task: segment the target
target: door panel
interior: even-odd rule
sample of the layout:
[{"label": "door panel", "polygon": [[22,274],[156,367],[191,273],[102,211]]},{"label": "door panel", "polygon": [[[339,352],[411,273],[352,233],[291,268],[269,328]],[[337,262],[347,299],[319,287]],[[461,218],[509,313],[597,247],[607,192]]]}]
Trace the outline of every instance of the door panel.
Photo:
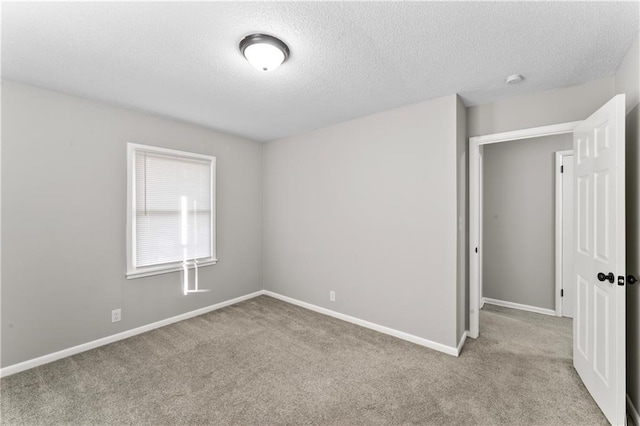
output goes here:
[{"label": "door panel", "polygon": [[607,225],[610,221],[609,213],[610,207],[609,189],[610,185],[608,171],[594,172],[594,178],[595,186],[594,191],[595,219],[595,234],[594,238],[595,254],[596,259],[605,263],[609,262],[610,227]]},{"label": "door panel", "polygon": [[588,361],[589,345],[589,337],[587,333],[588,328],[587,323],[589,319],[589,315],[587,307],[589,303],[588,281],[579,275],[577,277],[577,310],[574,319],[574,339],[576,343],[576,347],[580,354],[574,354],[574,359],[578,355]]},{"label": "door panel", "polygon": [[[618,95],[581,124],[574,130],[574,153],[577,153],[574,172],[575,192],[574,214],[575,222],[575,266],[574,270],[577,307],[574,318],[574,365],[585,385],[611,424],[625,424],[626,419],[625,404],[625,287],[617,285],[617,277],[625,274],[625,231],[624,126],[625,108],[624,95]],[[600,272],[614,275],[613,284],[607,280],[600,281],[597,277]]]},{"label": "door panel", "polygon": [[576,227],[577,245],[578,251],[582,254],[588,256],[590,251],[589,242],[589,211],[588,207],[590,203],[589,197],[590,193],[590,176],[578,176],[576,187],[578,188],[576,192],[577,193],[576,210],[578,214],[576,219],[577,229]]},{"label": "door panel", "polygon": [[605,121],[601,126],[596,128],[594,132],[595,140],[595,153],[594,155],[596,159],[604,152],[609,148],[609,133],[610,123]]},{"label": "door panel", "polygon": [[595,286],[594,311],[594,358],[593,362],[594,370],[605,384],[609,385],[609,368],[610,364],[609,353],[610,342],[609,325],[609,314],[608,310],[609,304],[609,297],[607,291]]}]

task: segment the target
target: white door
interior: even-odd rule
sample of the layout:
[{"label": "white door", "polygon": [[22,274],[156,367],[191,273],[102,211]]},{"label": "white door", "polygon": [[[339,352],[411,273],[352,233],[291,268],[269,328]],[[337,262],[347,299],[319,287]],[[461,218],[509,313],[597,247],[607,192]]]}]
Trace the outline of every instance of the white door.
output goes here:
[{"label": "white door", "polygon": [[562,158],[562,259],[562,281],[563,285],[562,292],[562,316],[574,318],[575,294],[575,282],[573,277],[574,271],[574,252],[573,237],[574,233],[573,218],[573,180],[574,176],[573,167],[573,155],[564,155]]},{"label": "white door", "polygon": [[624,128],[625,106],[624,95],[617,95],[574,130],[574,149],[575,165],[574,189],[575,265],[576,301],[574,323],[574,365],[585,385],[609,421],[615,425],[625,425],[625,294],[624,277],[622,285],[618,285],[618,277],[625,275],[625,221]]}]

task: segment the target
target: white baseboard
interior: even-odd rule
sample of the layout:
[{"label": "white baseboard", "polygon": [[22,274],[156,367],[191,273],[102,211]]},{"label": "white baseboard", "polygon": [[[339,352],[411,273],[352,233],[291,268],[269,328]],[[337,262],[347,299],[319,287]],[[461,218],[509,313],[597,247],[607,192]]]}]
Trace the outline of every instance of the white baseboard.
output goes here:
[{"label": "white baseboard", "polygon": [[460,354],[465,342],[468,335],[468,331],[466,330],[465,330],[457,346],[457,355],[455,356],[459,356],[459,354]]},{"label": "white baseboard", "polygon": [[488,298],[483,298],[483,303],[510,308],[533,312],[552,316],[556,316],[555,310],[543,308],[511,302],[494,299]]},{"label": "white baseboard", "polygon": [[631,417],[633,421],[636,426],[640,426],[640,415],[637,408],[635,407],[628,394],[626,396],[627,407],[627,411]]},{"label": "white baseboard", "polygon": [[454,356],[458,356],[467,337],[466,330],[456,348],[383,326],[340,313],[265,290],[261,290],[256,292],[212,305],[139,327],[49,354],[5,367],[0,369],[0,377],[4,377],[99,347],[131,337],[174,323],[188,319],[259,296],[264,294],[286,302],[323,314],[330,316],[389,335]]},{"label": "white baseboard", "polygon": [[0,369],[0,377],[4,377],[61,359],[105,345],[137,335],[148,331],[197,316],[256,297],[264,294],[263,290],[259,291],[192,311],[159,321],[119,333],[96,340],[32,359]]},{"label": "white baseboard", "polygon": [[[265,290],[264,294],[288,303],[295,305],[329,316],[370,329],[389,335],[432,349],[454,356],[458,356],[462,347],[460,344],[457,348],[436,342],[407,333],[344,314],[337,312],[305,302]],[[461,340],[462,345],[465,340]]]}]

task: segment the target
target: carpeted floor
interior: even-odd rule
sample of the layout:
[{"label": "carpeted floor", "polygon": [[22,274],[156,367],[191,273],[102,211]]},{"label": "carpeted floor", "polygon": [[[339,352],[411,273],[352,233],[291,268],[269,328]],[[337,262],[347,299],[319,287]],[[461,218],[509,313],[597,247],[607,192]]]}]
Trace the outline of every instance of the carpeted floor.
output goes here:
[{"label": "carpeted floor", "polygon": [[571,360],[571,320],[540,315],[486,305],[481,314],[481,337],[476,340],[468,339],[461,356],[457,358],[263,296],[24,372],[0,380],[2,424],[153,424],[250,424],[254,425],[293,424],[372,425],[376,424],[527,425],[589,425],[608,424],[575,373]]}]

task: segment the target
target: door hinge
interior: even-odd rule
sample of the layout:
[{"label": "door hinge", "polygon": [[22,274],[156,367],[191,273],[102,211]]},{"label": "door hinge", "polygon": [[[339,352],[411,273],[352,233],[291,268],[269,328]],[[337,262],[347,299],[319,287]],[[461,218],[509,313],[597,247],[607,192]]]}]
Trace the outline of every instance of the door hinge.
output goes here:
[{"label": "door hinge", "polygon": [[562,165],[561,164],[560,173],[564,173],[564,166]]},{"label": "door hinge", "polygon": [[560,296],[563,297],[564,297],[564,289],[561,289],[561,293]]}]

